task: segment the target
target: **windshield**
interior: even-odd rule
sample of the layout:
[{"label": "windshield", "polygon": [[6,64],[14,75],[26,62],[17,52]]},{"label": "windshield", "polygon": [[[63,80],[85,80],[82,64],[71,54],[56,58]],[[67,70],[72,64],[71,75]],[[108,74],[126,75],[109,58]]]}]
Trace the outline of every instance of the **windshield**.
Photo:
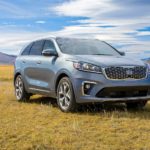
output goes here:
[{"label": "windshield", "polygon": [[62,38],[57,38],[56,40],[62,52],[66,54],[75,55],[105,55],[116,56],[120,56],[119,52],[118,52],[112,47],[106,43],[99,40],[93,39],[95,40],[88,39],[84,39]]}]

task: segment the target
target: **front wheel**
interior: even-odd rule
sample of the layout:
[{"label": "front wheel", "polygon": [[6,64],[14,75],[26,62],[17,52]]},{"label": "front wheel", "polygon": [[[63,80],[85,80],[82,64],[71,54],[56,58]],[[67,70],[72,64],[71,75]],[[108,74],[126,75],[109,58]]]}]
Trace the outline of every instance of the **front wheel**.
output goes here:
[{"label": "front wheel", "polygon": [[126,103],[128,109],[143,109],[144,107],[147,103],[147,101],[140,101],[136,102],[132,102]]},{"label": "front wheel", "polygon": [[57,102],[60,109],[64,112],[74,112],[77,108],[77,106],[75,98],[73,89],[72,84],[69,78],[67,77],[63,77],[60,81],[57,88]]},{"label": "front wheel", "polygon": [[21,75],[18,75],[15,80],[15,94],[18,101],[25,101],[29,100],[30,96],[26,91],[24,85]]}]

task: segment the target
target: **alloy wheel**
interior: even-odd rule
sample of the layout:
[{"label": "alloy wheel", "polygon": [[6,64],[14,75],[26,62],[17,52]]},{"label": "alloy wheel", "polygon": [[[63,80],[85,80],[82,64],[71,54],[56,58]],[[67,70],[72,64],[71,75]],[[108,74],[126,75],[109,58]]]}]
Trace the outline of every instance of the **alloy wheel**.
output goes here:
[{"label": "alloy wheel", "polygon": [[20,76],[19,75],[16,79],[15,84],[15,92],[17,100],[20,100],[22,98],[23,90],[23,84],[22,80]]},{"label": "alloy wheel", "polygon": [[69,106],[71,102],[71,92],[70,87],[68,83],[64,81],[64,83],[63,81],[59,87],[58,92],[58,100],[61,108],[64,110],[68,109]]}]

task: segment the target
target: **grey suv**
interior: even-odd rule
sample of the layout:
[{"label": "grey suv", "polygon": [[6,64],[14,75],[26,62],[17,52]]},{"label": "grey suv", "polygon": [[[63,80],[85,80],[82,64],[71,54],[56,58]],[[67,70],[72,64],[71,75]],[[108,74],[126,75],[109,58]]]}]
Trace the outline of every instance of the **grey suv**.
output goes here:
[{"label": "grey suv", "polygon": [[149,66],[142,61],[125,57],[123,52],[120,52],[105,42],[94,39],[63,38],[61,37],[52,37],[39,40],[33,41],[21,51],[20,55],[16,58],[15,67],[14,81],[15,91],[16,97],[18,101],[25,101],[29,99],[31,95],[36,94],[46,95],[52,97],[57,98],[58,105],[62,111],[67,112],[71,111],[75,111],[77,107],[80,103],[93,103],[116,102],[123,102],[127,104],[127,107],[136,108],[136,107],[143,108],[147,102],[150,98],[150,70]]}]

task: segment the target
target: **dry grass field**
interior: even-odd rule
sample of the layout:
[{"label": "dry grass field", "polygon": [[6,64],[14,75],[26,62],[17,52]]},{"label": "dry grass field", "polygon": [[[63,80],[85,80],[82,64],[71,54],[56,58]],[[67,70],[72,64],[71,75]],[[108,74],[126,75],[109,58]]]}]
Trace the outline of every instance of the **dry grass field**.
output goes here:
[{"label": "dry grass field", "polygon": [[13,66],[0,66],[0,150],[61,150],[59,149],[66,150],[114,150],[150,150],[150,103],[146,106],[144,110],[140,111],[136,110],[128,111],[124,105],[106,105],[100,109],[90,108],[87,106],[82,108],[79,112],[75,113],[62,113],[57,107],[55,101],[45,97],[37,96],[33,96],[29,103],[21,103],[17,102],[14,95],[13,82],[12,80],[13,76]]}]

